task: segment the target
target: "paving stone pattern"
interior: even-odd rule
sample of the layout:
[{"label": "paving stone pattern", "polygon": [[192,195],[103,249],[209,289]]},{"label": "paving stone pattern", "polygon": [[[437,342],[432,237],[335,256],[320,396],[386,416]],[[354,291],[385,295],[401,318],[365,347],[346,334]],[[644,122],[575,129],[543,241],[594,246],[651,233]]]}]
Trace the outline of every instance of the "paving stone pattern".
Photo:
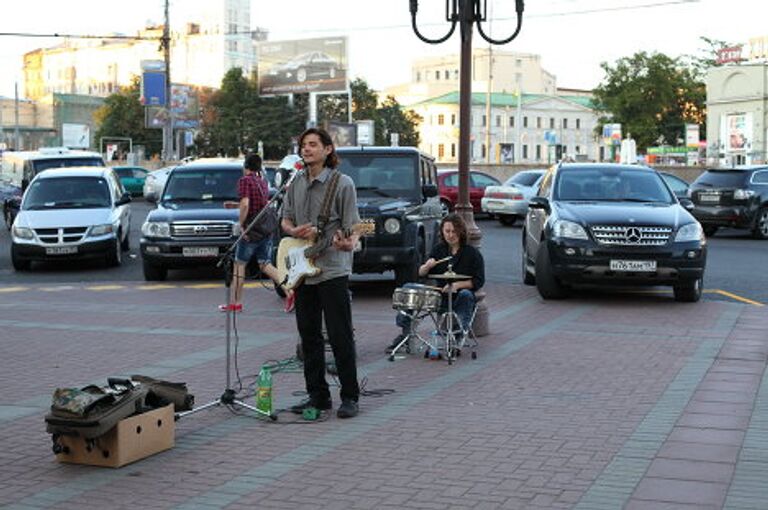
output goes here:
[{"label": "paving stone pattern", "polygon": [[[760,509],[768,506],[768,377],[765,370],[768,347],[768,314],[759,307],[712,301],[681,305],[662,295],[589,295],[560,302],[542,302],[533,288],[492,282],[486,289],[491,334],[481,338],[476,361],[464,353],[453,365],[425,359],[419,351],[389,363],[383,350],[396,333],[389,284],[354,285],[353,307],[360,376],[366,391],[358,418],[341,421],[332,413],[319,422],[305,422],[285,412],[275,424],[218,406],[179,419],[175,448],[119,469],[60,464],[53,457],[43,421],[54,387],[105,383],[108,376],[142,374],[187,382],[199,405],[217,399],[225,387],[225,320],[216,310],[224,289],[209,285],[185,289],[134,285],[74,286],[60,293],[33,286],[28,291],[0,294],[0,507],[13,509],[326,508],[442,509],[447,508],[562,509]],[[261,364],[293,356],[297,339],[293,315],[283,314],[280,301],[268,289],[248,288],[245,313],[237,315],[237,370],[232,386],[250,395]],[[274,374],[275,406],[283,409],[299,399],[304,379],[296,369]],[[340,403],[334,387],[334,408]]]}]

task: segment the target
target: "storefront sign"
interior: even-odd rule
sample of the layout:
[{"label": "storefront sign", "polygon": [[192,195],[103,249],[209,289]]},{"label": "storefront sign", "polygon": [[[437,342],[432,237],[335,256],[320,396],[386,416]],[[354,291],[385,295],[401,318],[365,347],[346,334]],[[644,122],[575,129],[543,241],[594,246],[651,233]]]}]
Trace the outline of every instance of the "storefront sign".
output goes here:
[{"label": "storefront sign", "polygon": [[716,64],[720,65],[728,63],[742,62],[740,61],[744,60],[742,57],[742,52],[743,46],[738,44],[737,46],[728,47],[720,49],[716,51]]}]

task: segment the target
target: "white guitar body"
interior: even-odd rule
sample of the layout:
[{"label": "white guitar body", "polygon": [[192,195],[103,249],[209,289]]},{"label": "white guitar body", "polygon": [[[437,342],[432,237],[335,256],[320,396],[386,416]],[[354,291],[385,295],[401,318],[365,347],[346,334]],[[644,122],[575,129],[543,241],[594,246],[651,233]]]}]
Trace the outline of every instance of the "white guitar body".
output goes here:
[{"label": "white guitar body", "polygon": [[313,246],[313,241],[287,237],[281,240],[278,248],[277,257],[277,263],[278,275],[286,290],[290,290],[299,286],[306,277],[312,277],[318,275],[321,271],[305,254],[306,249]]}]

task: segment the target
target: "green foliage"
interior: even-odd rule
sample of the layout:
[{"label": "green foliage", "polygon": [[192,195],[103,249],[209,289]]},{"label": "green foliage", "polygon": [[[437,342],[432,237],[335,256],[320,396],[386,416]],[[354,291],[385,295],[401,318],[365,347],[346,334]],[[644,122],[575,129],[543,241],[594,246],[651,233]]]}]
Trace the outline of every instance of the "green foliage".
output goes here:
[{"label": "green foliage", "polygon": [[94,113],[94,118],[98,126],[95,135],[97,141],[104,137],[130,137],[134,146],[139,145],[145,146],[147,156],[160,153],[162,146],[162,129],[145,129],[145,116],[144,107],[140,102],[140,90],[139,79],[135,78],[131,87],[119,91],[107,97],[103,106]]},{"label": "green foliage", "polygon": [[678,139],[684,139],[684,124],[689,123],[703,124],[705,119],[706,87],[681,60],[658,53],[637,52],[634,56],[621,58],[612,65],[605,62],[601,64],[606,76],[604,80],[594,91],[596,108],[601,114],[598,125],[598,136],[602,131],[602,126],[607,123],[621,123],[623,135],[631,134],[636,141],[639,150],[645,150],[648,146],[657,145],[662,136],[665,144],[675,144]]},{"label": "green foliage", "polygon": [[697,79],[704,80],[708,69],[712,67],[718,67],[722,65],[717,63],[717,54],[719,50],[736,46],[735,44],[702,36],[700,39],[706,46],[700,49],[698,55],[685,55],[683,58]]}]

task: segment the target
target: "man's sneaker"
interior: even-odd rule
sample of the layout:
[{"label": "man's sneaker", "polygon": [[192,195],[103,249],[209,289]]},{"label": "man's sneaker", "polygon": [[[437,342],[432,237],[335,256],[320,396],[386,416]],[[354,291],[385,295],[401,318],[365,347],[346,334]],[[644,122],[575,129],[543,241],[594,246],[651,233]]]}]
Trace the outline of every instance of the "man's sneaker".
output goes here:
[{"label": "man's sneaker", "polygon": [[218,306],[219,311],[224,312],[230,311],[237,312],[242,312],[243,310],[243,305],[240,303],[232,303],[230,304],[222,304]]},{"label": "man's sneaker", "polygon": [[344,399],[341,404],[337,411],[337,417],[342,419],[356,417],[359,411],[358,406],[358,402],[350,399]]},{"label": "man's sneaker", "polygon": [[324,400],[316,401],[310,398],[308,398],[303,401],[291,407],[290,406],[290,411],[295,414],[302,414],[304,410],[311,407],[315,408],[319,410],[328,410],[332,409],[332,401],[329,399]]},{"label": "man's sneaker", "polygon": [[386,349],[386,353],[391,353],[402,341],[405,337],[405,335],[403,334],[399,334]]}]

